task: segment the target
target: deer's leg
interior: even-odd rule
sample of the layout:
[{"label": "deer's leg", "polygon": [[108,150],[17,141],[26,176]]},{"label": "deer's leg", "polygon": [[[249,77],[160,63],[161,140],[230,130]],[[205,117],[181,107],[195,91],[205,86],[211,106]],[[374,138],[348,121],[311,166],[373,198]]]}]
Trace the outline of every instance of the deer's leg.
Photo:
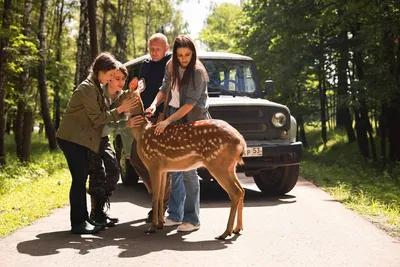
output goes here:
[{"label": "deer's leg", "polygon": [[236,178],[238,187],[240,188],[241,193],[241,197],[240,197],[237,209],[237,219],[236,226],[233,231],[233,233],[237,234],[240,233],[241,230],[243,230],[243,221],[242,219],[243,213],[244,199],[245,191],[243,187],[241,185],[238,178],[237,177],[236,172],[235,174]]},{"label": "deer's leg", "polygon": [[[221,235],[215,238],[222,240],[231,235],[233,231],[233,228],[237,210],[242,196],[244,191],[239,182],[235,172],[235,165],[232,164],[228,165],[224,165],[229,167],[221,169],[221,163],[218,164],[212,164],[215,166],[206,166],[210,172],[215,178],[223,189],[227,192],[231,201],[231,207],[227,225],[225,232]],[[239,215],[242,216],[242,214]]]},{"label": "deer's leg", "polygon": [[152,168],[149,171],[150,176],[150,180],[153,191],[152,199],[153,213],[152,223],[150,227],[146,232],[147,233],[154,233],[156,230],[158,224],[159,224],[158,220],[159,206],[160,197],[161,176],[161,172],[157,169],[159,168]]},{"label": "deer's leg", "polygon": [[[161,175],[159,198],[158,211],[158,222],[157,227],[158,229],[162,229],[163,228],[164,218],[164,198],[165,190],[167,179],[167,172],[163,172]],[[155,215],[154,213],[153,216]]]}]

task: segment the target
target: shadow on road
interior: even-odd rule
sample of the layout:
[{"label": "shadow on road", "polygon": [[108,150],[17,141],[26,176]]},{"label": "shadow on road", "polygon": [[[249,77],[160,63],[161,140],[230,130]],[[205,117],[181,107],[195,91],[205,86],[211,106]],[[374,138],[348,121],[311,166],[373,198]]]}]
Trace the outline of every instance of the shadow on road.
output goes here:
[{"label": "shadow on road", "polygon": [[[146,208],[151,208],[151,198],[142,182],[134,186],[125,186],[122,184],[118,184],[115,193],[111,198],[111,202],[128,202]],[[226,192],[215,182],[201,182],[200,199],[201,197],[201,208],[217,208],[230,207],[230,201]],[[267,196],[259,191],[249,188],[244,185],[245,191],[245,198],[244,203],[245,207],[253,207],[274,206],[284,204],[296,203],[296,197],[292,195],[274,196]]]},{"label": "shadow on road", "polygon": [[51,232],[36,235],[37,239],[22,242],[17,245],[19,253],[27,254],[33,256],[42,256],[58,254],[64,249],[71,249],[78,250],[81,255],[89,254],[91,250],[101,249],[105,247],[110,248],[114,246],[120,249],[119,257],[138,257],[149,253],[166,250],[173,251],[202,251],[219,250],[227,248],[229,244],[231,244],[241,235],[234,235],[230,239],[223,241],[211,239],[211,240],[191,242],[187,241],[185,237],[188,233],[175,232],[175,228],[165,228],[153,234],[145,234],[144,232],[149,226],[149,224],[143,224],[144,220],[137,220],[131,222],[120,224],[116,227],[108,230],[103,230],[97,235],[72,235],[69,231]]},{"label": "shadow on road", "polygon": [[[150,225],[144,223],[144,217],[137,220],[119,224],[114,228],[102,231],[97,235],[73,235],[68,231],[51,232],[38,234],[35,239],[20,242],[17,246],[19,253],[27,254],[33,256],[41,256],[58,254],[65,249],[71,249],[79,251],[79,254],[85,255],[92,250],[116,247],[121,250],[118,255],[120,257],[136,257],[148,254],[152,252],[165,250],[178,251],[205,251],[225,249],[241,235],[234,235],[227,240],[221,241],[212,239],[199,241],[187,241],[185,236],[189,233],[181,233],[177,232],[175,227],[171,228],[166,227],[158,231],[154,234],[145,234],[144,232]],[[128,187],[118,183],[117,189],[111,199],[111,203],[126,202],[145,208],[151,208],[151,198],[147,192],[143,184],[139,183],[139,185]],[[230,201],[227,194],[217,183],[201,182],[201,208],[230,208]],[[264,207],[295,203],[297,197],[289,195],[277,197],[267,197],[259,191],[249,188],[253,185],[248,186],[244,185],[246,192],[244,204],[245,207]]]}]

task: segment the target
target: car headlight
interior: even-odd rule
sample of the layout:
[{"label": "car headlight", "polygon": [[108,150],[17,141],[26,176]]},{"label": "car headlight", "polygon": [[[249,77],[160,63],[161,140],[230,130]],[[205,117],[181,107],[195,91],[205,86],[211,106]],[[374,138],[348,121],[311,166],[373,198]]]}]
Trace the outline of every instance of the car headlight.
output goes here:
[{"label": "car headlight", "polygon": [[286,118],[285,114],[281,113],[282,112],[278,112],[276,113],[272,116],[272,120],[271,121],[274,126],[278,128],[284,126],[286,123]]}]

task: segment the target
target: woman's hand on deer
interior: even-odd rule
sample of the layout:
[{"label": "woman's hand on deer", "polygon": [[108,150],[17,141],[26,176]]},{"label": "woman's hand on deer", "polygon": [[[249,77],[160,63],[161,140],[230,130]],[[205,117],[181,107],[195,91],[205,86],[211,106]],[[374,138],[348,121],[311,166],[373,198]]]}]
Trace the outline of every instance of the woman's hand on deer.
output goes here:
[{"label": "woman's hand on deer", "polygon": [[126,122],[126,127],[131,128],[133,128],[141,126],[144,122],[144,117],[142,116],[136,116],[130,119]]},{"label": "woman's hand on deer", "polygon": [[167,119],[165,120],[164,120],[156,124],[156,128],[154,132],[156,135],[160,135],[171,122]]},{"label": "woman's hand on deer", "polygon": [[147,115],[145,116],[150,117],[154,116],[154,114],[156,110],[156,105],[152,104],[153,105],[149,105],[151,106],[147,108],[145,112],[146,112]]}]

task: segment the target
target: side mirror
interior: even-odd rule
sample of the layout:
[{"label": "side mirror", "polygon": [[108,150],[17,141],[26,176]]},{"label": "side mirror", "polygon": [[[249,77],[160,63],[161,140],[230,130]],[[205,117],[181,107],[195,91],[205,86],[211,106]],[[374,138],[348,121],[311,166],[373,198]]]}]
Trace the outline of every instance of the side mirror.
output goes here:
[{"label": "side mirror", "polygon": [[271,80],[266,80],[265,82],[264,95],[271,96],[274,94],[274,88],[273,81]]}]

